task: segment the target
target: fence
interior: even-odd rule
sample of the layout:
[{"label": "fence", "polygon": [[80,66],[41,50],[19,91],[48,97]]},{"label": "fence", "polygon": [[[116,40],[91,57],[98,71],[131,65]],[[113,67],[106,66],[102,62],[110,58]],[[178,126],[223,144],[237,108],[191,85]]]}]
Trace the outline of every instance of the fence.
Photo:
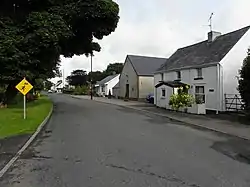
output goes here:
[{"label": "fence", "polygon": [[225,94],[225,101],[226,111],[234,111],[238,112],[244,110],[244,104],[240,95],[238,94]]}]

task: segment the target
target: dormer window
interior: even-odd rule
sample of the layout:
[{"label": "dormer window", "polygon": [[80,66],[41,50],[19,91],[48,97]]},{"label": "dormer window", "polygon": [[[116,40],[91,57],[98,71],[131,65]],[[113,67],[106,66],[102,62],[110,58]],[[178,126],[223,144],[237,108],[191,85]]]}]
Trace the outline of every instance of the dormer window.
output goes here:
[{"label": "dormer window", "polygon": [[164,81],[164,75],[165,74],[161,73],[161,81]]},{"label": "dormer window", "polygon": [[179,71],[176,72],[177,78],[177,80],[181,80],[181,72]]}]

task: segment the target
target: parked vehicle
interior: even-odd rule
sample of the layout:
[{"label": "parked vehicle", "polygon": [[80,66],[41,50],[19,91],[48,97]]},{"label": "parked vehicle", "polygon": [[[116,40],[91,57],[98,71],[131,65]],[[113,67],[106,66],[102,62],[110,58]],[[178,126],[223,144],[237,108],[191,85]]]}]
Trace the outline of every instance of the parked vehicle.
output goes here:
[{"label": "parked vehicle", "polygon": [[154,94],[150,93],[146,98],[146,99],[148,102],[153,104],[154,102]]}]

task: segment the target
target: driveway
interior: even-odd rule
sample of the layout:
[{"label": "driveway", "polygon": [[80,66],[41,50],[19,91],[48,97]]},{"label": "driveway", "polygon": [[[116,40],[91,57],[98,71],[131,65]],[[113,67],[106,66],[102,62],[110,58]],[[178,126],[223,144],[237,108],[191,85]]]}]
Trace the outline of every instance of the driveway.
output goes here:
[{"label": "driveway", "polygon": [[242,155],[249,146],[249,142],[222,136],[215,133],[193,129],[184,125],[156,116],[118,106],[87,100],[81,100],[55,93],[52,97],[55,103],[55,110],[50,122],[32,145],[21,157],[0,181],[0,187],[117,187],[123,186],[130,187],[218,187],[250,187],[250,169],[249,160]]}]

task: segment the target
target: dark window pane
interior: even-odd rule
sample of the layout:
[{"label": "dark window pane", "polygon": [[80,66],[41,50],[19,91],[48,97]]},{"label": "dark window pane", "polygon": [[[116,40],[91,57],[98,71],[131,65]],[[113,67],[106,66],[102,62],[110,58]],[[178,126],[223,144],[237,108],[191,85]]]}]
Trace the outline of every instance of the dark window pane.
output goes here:
[{"label": "dark window pane", "polygon": [[162,97],[165,97],[166,93],[166,90],[164,89],[162,89]]},{"label": "dark window pane", "polygon": [[202,70],[203,69],[199,68],[197,70],[197,77],[200,78],[202,77]]}]

